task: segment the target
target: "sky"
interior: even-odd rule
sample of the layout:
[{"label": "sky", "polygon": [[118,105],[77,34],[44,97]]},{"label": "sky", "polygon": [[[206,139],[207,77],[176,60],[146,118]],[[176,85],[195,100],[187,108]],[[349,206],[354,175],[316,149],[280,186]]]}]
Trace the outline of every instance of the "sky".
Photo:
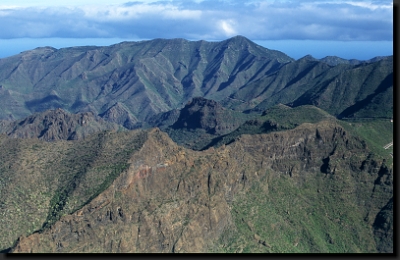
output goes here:
[{"label": "sky", "polygon": [[0,59],[20,52],[42,46],[51,46],[57,48],[92,45],[104,46],[126,41],[150,40],[156,38],[181,38],[192,40],[220,41],[237,35],[241,35],[267,48],[282,51],[293,58],[297,59],[309,54],[317,58],[336,55],[343,58],[364,60],[379,56],[393,55],[393,2],[389,0],[219,0],[146,0],[138,1],[116,0],[56,0],[0,0]]}]

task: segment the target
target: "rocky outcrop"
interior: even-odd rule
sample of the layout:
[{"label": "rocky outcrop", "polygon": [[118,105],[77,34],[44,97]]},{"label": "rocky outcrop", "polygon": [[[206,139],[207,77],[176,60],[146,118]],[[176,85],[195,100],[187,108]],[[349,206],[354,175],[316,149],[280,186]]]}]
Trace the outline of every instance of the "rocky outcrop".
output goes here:
[{"label": "rocky outcrop", "polygon": [[222,105],[215,101],[199,97],[195,97],[182,108],[178,118],[171,128],[176,129],[204,129],[208,133],[218,135],[226,134],[234,130],[245,121],[245,115],[225,108]]},{"label": "rocky outcrop", "polygon": [[130,129],[140,128],[141,125],[138,122],[137,118],[129,112],[127,108],[122,104],[118,101],[116,104],[111,107],[106,111],[104,113],[100,114],[100,117],[110,122],[117,123],[115,124],[123,125],[125,128]]},{"label": "rocky outcrop", "polygon": [[38,113],[21,120],[15,121],[3,121],[0,125],[0,132],[4,133],[13,138],[38,138],[46,141],[67,140],[76,140],[84,138],[89,135],[98,132],[106,130],[122,130],[122,127],[112,123],[105,121],[89,112],[75,114],[71,114],[61,109],[56,109],[54,110],[49,110],[42,113]]},{"label": "rocky outcrop", "polygon": [[394,236],[393,229],[393,196],[377,215],[373,224],[374,230],[375,239],[377,244],[377,248],[379,252],[389,253],[393,253],[393,234]]}]

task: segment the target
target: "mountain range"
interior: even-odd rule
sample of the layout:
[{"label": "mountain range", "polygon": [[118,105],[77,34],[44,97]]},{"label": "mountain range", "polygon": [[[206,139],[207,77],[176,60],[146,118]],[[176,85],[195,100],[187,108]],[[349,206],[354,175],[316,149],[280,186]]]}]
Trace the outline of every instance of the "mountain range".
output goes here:
[{"label": "mountain range", "polygon": [[105,47],[76,47],[59,49],[42,47],[0,60],[0,232],[0,252],[147,252],[290,253],[393,253],[393,145],[393,72],[393,57],[377,57],[367,61],[347,60],[332,56],[317,60],[309,55],[295,60],[281,52],[264,48],[240,35],[220,42],[190,41],[182,39],[159,39],[136,42],[125,42]]},{"label": "mountain range", "polygon": [[241,36],[237,36],[221,42],[189,41],[182,39],[159,39],[137,42],[126,42],[106,47],[77,47],[58,49],[47,47],[42,47],[0,60],[0,95],[1,99],[0,118],[4,120],[25,118],[33,113],[53,109],[60,108],[71,113],[90,112],[112,122],[124,125],[128,129],[141,128],[151,117],[160,113],[181,108],[194,97],[202,97],[220,102],[225,107],[239,111],[255,111],[260,113],[266,109],[279,103],[297,106],[306,104],[315,105],[338,117],[367,117],[371,114],[381,117],[391,118],[393,105],[391,94],[393,90],[393,57],[380,57],[364,62],[352,62],[336,57],[328,57],[318,60],[308,56],[298,60],[293,59],[281,52],[264,48]]}]

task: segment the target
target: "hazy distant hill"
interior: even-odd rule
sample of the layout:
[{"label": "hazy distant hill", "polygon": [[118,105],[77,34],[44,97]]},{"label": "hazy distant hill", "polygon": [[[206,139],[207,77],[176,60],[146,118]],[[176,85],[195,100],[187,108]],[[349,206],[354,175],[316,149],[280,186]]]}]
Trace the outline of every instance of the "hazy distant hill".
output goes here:
[{"label": "hazy distant hill", "polygon": [[363,60],[351,59],[349,60],[345,59],[335,56],[327,56],[327,57],[320,59],[319,60],[319,61],[324,62],[332,66],[335,66],[339,64],[345,64],[356,65],[368,63],[376,62],[383,59],[387,59],[387,57],[383,56],[378,56],[373,58],[369,60]]}]

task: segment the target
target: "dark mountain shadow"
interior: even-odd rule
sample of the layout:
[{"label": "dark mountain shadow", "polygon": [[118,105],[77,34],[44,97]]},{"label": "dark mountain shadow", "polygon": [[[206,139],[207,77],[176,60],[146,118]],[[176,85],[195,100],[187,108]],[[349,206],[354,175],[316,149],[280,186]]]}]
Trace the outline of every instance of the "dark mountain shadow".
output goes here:
[{"label": "dark mountain shadow", "polygon": [[349,117],[364,108],[369,104],[370,104],[373,98],[382,93],[392,86],[393,86],[393,73],[390,73],[381,83],[373,94],[368,95],[366,98],[357,102],[353,105],[347,108],[341,113],[338,116],[339,119],[347,117]]},{"label": "dark mountain shadow", "polygon": [[50,95],[40,99],[35,99],[30,101],[26,101],[25,104],[28,108],[30,110],[34,112],[40,112],[45,110],[52,109],[63,108],[63,100],[59,97],[55,95]]}]

